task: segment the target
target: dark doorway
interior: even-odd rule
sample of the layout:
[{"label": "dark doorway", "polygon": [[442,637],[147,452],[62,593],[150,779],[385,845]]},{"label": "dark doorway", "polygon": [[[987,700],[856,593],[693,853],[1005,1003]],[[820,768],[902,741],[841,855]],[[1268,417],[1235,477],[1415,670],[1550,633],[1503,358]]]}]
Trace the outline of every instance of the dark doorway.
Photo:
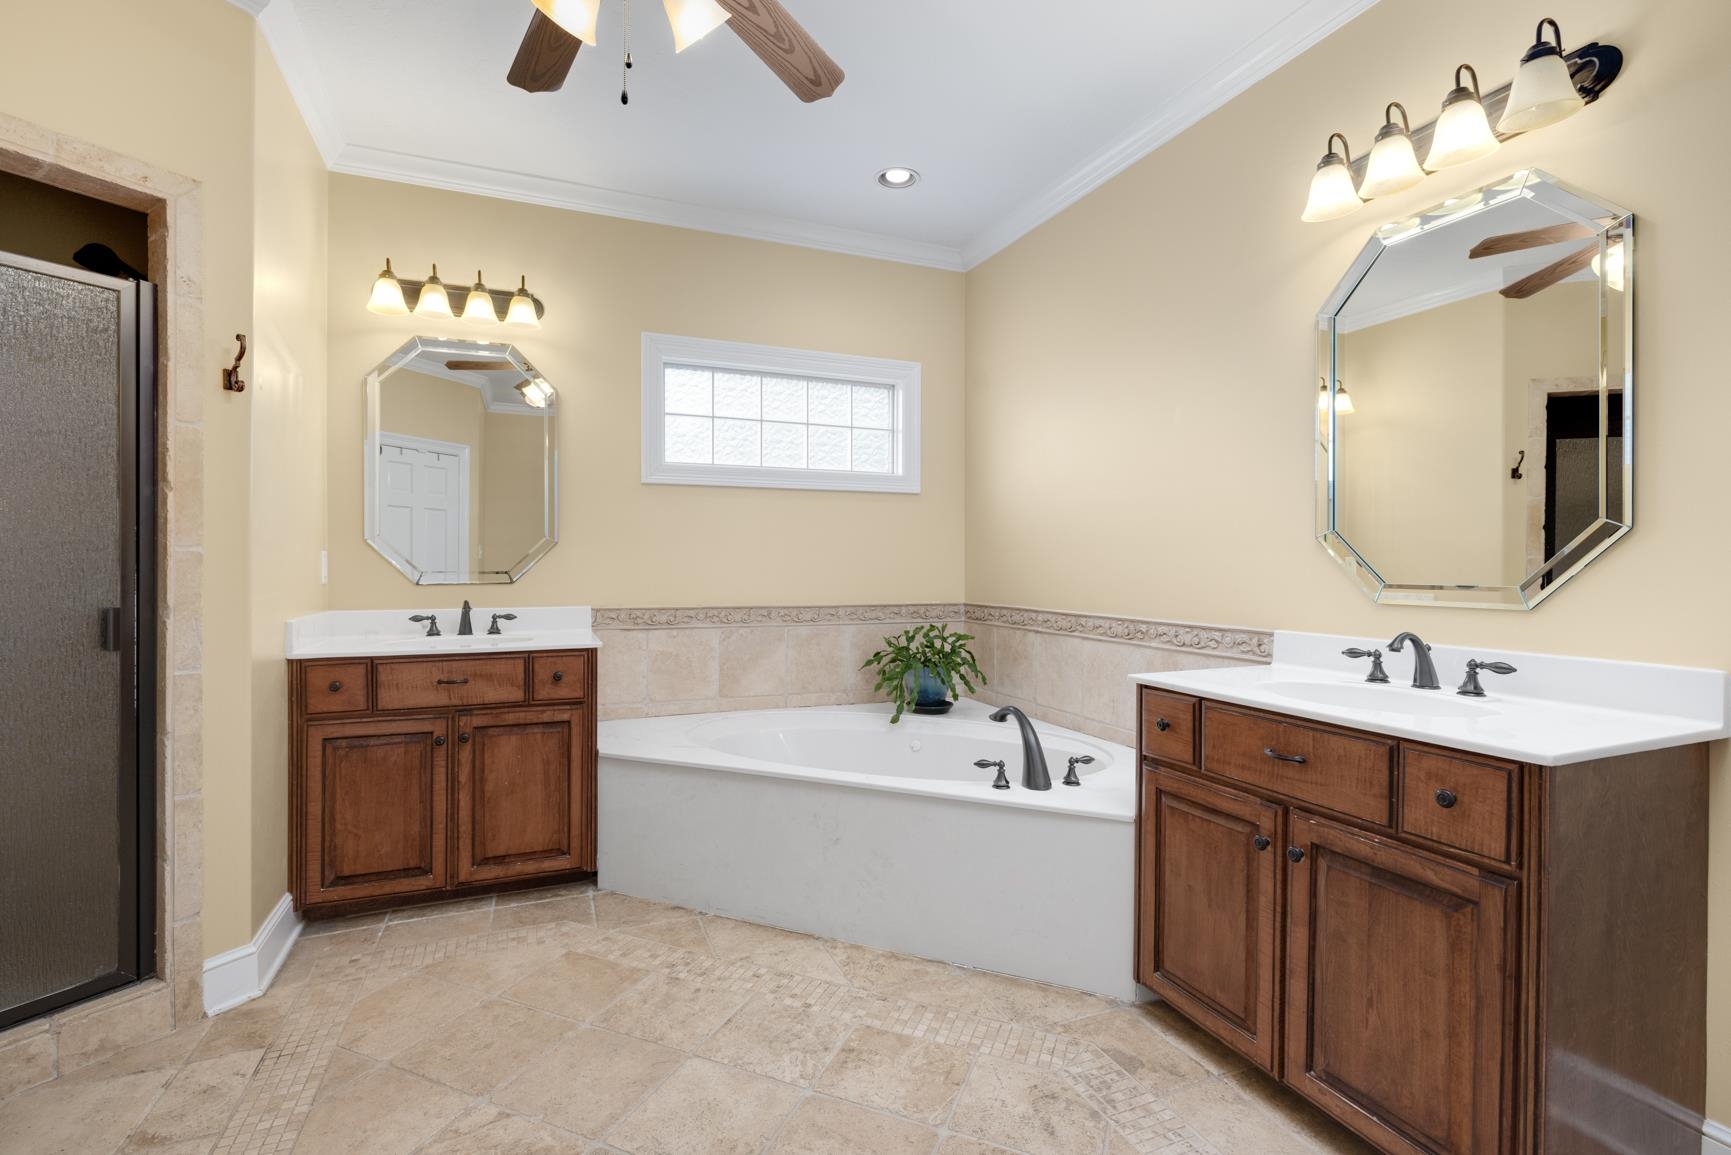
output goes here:
[{"label": "dark doorway", "polygon": [[156,504],[155,289],[150,284],[0,251],[0,560],[0,587],[6,602],[0,650],[0,1027],[40,1015],[155,972]]},{"label": "dark doorway", "polygon": [[1623,394],[1617,390],[1606,395],[1606,437],[1602,465],[1600,454],[1601,417],[1599,393],[1564,393],[1548,396],[1546,406],[1544,550],[1547,560],[1601,519],[1600,490],[1602,469],[1605,500],[1603,516],[1613,521],[1623,521]]}]

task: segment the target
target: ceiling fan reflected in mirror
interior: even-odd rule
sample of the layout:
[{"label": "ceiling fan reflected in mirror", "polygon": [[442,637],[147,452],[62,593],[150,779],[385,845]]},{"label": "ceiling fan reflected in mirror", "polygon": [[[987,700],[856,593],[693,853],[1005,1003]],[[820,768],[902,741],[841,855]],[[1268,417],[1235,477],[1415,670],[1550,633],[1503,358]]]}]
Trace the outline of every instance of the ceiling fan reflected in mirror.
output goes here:
[{"label": "ceiling fan reflected in mirror", "polygon": [[[1488,237],[1474,245],[1468,254],[1470,260],[1594,237],[1590,243],[1503,287],[1499,292],[1506,298],[1517,300],[1526,299],[1591,267],[1595,274],[1605,279],[1612,289],[1622,291],[1624,249],[1620,240],[1613,239],[1607,246],[1607,255],[1602,261],[1597,230],[1585,224],[1572,222]],[[1606,220],[1599,222],[1601,226],[1611,223]]]},{"label": "ceiling fan reflected in mirror", "polygon": [[[725,23],[800,100],[808,103],[830,97],[846,77],[843,71],[777,0],[662,0],[678,53]],[[548,92],[560,89],[583,44],[597,47],[600,0],[532,0],[535,11],[506,78],[510,84],[529,92]],[[631,0],[623,0],[621,103],[629,103]]]}]

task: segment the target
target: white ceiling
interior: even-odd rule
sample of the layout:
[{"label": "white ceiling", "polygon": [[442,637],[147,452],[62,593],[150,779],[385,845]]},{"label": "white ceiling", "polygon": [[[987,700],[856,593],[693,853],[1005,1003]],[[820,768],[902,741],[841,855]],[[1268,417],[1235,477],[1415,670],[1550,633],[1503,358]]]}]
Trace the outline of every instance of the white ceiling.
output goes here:
[{"label": "white ceiling", "polygon": [[[262,26],[329,166],[342,171],[949,268],[971,268],[1376,2],[1372,0],[1069,0],[784,0],[788,9],[848,73],[831,99],[804,105],[731,33],[721,29],[676,58],[659,2],[633,0],[632,102],[619,104],[621,0],[603,0],[600,49],[583,48],[562,91],[529,95],[503,79],[533,9],[527,0],[232,0],[259,15]],[[889,164],[915,167],[924,178],[911,190],[885,191],[874,175]]]}]

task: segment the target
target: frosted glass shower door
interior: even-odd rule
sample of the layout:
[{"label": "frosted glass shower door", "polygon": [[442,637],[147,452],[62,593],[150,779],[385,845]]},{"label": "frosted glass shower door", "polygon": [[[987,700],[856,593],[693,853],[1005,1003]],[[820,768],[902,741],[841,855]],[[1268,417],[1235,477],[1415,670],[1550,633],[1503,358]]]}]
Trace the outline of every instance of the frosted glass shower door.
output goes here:
[{"label": "frosted glass shower door", "polygon": [[154,717],[153,539],[154,392],[152,287],[0,253],[0,1028],[141,977],[153,971],[153,843],[149,775]]}]

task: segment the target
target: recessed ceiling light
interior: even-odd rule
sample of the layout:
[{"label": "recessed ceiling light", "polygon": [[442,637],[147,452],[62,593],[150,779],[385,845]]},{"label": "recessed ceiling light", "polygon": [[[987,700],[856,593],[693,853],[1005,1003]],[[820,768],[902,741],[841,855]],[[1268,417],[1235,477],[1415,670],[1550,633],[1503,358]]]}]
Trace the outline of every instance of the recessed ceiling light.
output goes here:
[{"label": "recessed ceiling light", "polygon": [[917,171],[910,168],[897,166],[887,168],[879,172],[877,179],[880,184],[887,188],[896,189],[902,189],[910,187],[919,181],[920,175]]}]

